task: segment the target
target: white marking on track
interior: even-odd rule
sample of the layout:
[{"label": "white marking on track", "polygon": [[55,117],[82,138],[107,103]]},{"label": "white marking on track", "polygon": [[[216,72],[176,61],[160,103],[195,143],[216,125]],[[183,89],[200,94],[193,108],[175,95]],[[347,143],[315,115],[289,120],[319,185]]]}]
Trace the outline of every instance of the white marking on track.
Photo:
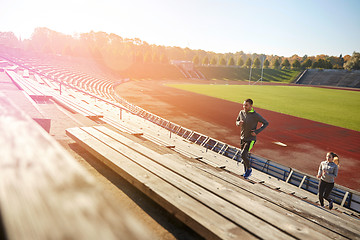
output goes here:
[{"label": "white marking on track", "polygon": [[278,145],[281,146],[285,147],[288,146],[284,143],[280,142],[273,142],[273,143]]}]

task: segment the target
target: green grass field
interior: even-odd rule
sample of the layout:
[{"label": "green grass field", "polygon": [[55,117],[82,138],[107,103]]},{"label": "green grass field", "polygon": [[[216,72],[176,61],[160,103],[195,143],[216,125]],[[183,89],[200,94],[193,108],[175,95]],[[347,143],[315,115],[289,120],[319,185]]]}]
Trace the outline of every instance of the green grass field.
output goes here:
[{"label": "green grass field", "polygon": [[226,85],[172,84],[168,86],[180,89],[218,98],[224,99],[235,102],[242,103],[245,98],[252,98],[254,101],[254,107],[257,107],[302,118],[320,122],[353,130],[360,131],[360,91],[351,91],[311,87],[285,86],[255,85]]},{"label": "green grass field", "polygon": [[[210,66],[212,67],[197,67],[197,69],[205,75],[207,79],[231,80],[241,80],[245,81],[249,80],[250,69],[246,68],[230,67],[216,67]],[[289,83],[295,80],[298,75],[301,71],[300,70],[278,69],[264,69],[263,74],[263,81],[270,82],[280,82]],[[260,79],[261,75],[261,69],[255,67],[252,71],[252,76],[251,81],[256,81]]]}]

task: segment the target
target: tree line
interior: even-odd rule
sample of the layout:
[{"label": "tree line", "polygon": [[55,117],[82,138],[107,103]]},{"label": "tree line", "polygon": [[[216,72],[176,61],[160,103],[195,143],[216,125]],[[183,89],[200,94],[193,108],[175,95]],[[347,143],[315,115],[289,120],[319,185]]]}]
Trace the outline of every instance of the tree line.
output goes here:
[{"label": "tree line", "polygon": [[209,51],[189,49],[172,46],[166,46],[151,44],[138,38],[123,38],[113,33],[97,32],[91,31],[91,32],[72,35],[68,35],[45,28],[36,28],[33,33],[30,39],[19,39],[11,32],[0,32],[0,44],[12,47],[23,49],[29,52],[35,52],[45,54],[54,54],[72,57],[94,58],[114,70],[122,70],[134,63],[141,64],[145,63],[162,64],[169,64],[171,60],[177,60],[192,61],[195,65],[202,66],[221,66],[251,68],[260,68],[264,65],[264,68],[284,69],[299,69],[314,68],[355,70],[360,69],[360,53],[354,52],[352,56],[348,55],[332,56],[325,55],[309,56],[305,55],[301,57],[296,54],[290,57],[286,57],[274,55],[253,54],[245,53],[241,51],[234,53],[217,53]]},{"label": "tree line", "polygon": [[205,56],[201,59],[197,54],[192,60],[195,65],[210,66],[229,66],[233,67],[254,68],[260,68],[263,66],[264,68],[283,69],[304,69],[311,68],[334,69],[344,69],[353,70],[360,69],[356,64],[349,64],[352,62],[356,62],[356,57],[359,53],[354,52],[352,57],[348,55],[342,57],[342,54],[338,57],[324,55],[312,56],[307,56],[299,57],[298,55],[294,55],[288,58],[274,55],[266,55],[251,54],[249,57],[249,54],[241,54],[237,56],[230,54],[220,54],[213,55],[210,59],[209,56]]}]

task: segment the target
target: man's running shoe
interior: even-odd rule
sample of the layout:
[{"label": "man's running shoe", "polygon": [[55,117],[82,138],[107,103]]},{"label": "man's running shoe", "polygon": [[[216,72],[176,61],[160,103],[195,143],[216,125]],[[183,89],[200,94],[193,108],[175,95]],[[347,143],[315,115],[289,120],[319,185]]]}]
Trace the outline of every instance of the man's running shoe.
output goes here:
[{"label": "man's running shoe", "polygon": [[252,168],[249,169],[245,172],[244,177],[245,179],[249,179],[247,178],[250,177],[252,173]]}]

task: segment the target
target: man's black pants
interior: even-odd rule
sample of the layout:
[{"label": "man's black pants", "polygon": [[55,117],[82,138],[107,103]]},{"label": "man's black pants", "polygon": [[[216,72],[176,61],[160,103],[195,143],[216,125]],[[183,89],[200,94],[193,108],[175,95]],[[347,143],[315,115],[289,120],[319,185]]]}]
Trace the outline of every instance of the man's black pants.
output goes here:
[{"label": "man's black pants", "polygon": [[256,141],[245,141],[241,139],[240,145],[241,149],[241,157],[243,160],[244,168],[245,173],[246,171],[246,170],[250,168],[250,165],[249,152],[252,148]]}]

